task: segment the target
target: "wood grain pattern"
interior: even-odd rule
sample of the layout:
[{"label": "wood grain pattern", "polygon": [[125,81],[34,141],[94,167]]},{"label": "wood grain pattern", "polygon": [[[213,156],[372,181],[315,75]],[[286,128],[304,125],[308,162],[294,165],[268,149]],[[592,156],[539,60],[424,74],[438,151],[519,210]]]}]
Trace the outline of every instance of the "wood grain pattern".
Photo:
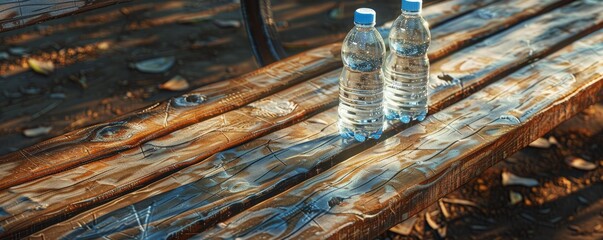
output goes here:
[{"label": "wood grain pattern", "polygon": [[208,85],[176,98],[156,104],[106,123],[102,123],[68,133],[7,155],[0,157],[0,190],[34,179],[64,170],[118,151],[135,147],[147,141],[228,111],[245,105],[251,102],[274,93],[292,85],[316,76],[340,65],[340,44],[337,43],[296,55],[289,58],[237,78]]},{"label": "wood grain pattern", "polygon": [[[74,220],[55,225],[55,230],[46,233],[53,238],[67,234],[75,227],[70,236],[101,236],[96,234],[120,234],[156,236],[167,235],[183,231],[195,231],[203,228],[275,194],[344,159],[351,149],[356,149],[361,146],[341,144],[337,135],[335,108],[311,118],[305,122],[282,130],[239,147],[214,155],[202,163],[192,166],[156,183],[78,216]],[[497,69],[505,69],[524,64],[532,58],[541,56],[557,45],[590,31],[603,21],[602,11],[586,3],[576,3],[530,21],[521,26],[495,36],[492,44],[465,50],[441,61],[468,61],[483,54],[482,49],[488,49],[491,60],[487,63],[490,67],[478,72],[466,68],[464,76],[460,69],[457,73],[473,87],[469,89],[455,88],[452,84],[449,88],[439,87],[431,93],[446,92],[450,96],[454,96],[477,89],[478,85],[487,83],[486,79],[494,79],[502,73]],[[450,98],[440,97],[432,100],[432,112],[449,105],[453,102]],[[153,214],[149,216],[147,224],[151,227],[147,232],[141,231],[137,218],[146,214],[149,208],[153,208]],[[523,48],[516,48],[515,52],[508,53],[509,46],[521,46],[524,41],[531,41],[535,44],[531,52]],[[245,191],[227,191],[224,186],[230,183],[240,183],[246,186]],[[568,10],[576,10],[579,14],[567,15]],[[558,29],[569,29],[559,35]],[[437,71],[431,77],[436,79]],[[48,214],[41,210],[39,214]],[[124,219],[117,222],[113,219]],[[516,38],[519,34],[524,38]],[[126,232],[118,232],[128,228]],[[576,24],[588,22],[591,24]],[[96,229],[91,231],[87,227]]]},{"label": "wood grain pattern", "polygon": [[[586,35],[603,27],[603,3],[584,0],[575,2],[555,10],[549,13],[527,21],[515,26],[455,53],[431,65],[430,87],[428,90],[431,103],[455,102],[465,97],[494,80],[494,76],[515,71],[531,59],[539,59],[565,46],[578,38]],[[492,64],[493,60],[500,64]],[[487,76],[483,73],[491,73]]]},{"label": "wood grain pattern", "polygon": [[117,3],[129,1],[130,0],[5,0],[0,3],[0,32],[22,27],[34,24],[43,21],[59,17],[86,11],[99,8]]},{"label": "wood grain pattern", "polygon": [[[341,66],[340,53],[341,43],[335,43],[302,53],[240,77],[203,87],[177,98],[148,107],[106,123],[99,124],[71,132],[4,156],[0,157],[0,189],[4,189],[114,154],[119,151],[136,147],[142,143],[239,107],[283,89]],[[471,9],[470,7],[459,7],[458,11],[435,12],[439,21],[443,21],[447,16],[453,17]],[[427,8],[441,9],[444,3],[455,6],[466,3],[466,0],[455,0],[433,5]],[[480,4],[471,4],[472,7]]]},{"label": "wood grain pattern", "polygon": [[[39,215],[35,212],[47,212],[51,216],[61,212],[65,213],[107,199],[170,173],[177,169],[196,163],[213,154],[291,124],[326,108],[334,106],[336,102],[329,100],[338,97],[338,80],[339,70],[309,81],[252,103],[244,107],[187,127],[160,138],[148,142],[120,154],[56,174],[44,177],[28,183],[9,188],[5,193],[13,193],[3,196],[0,202],[5,203],[3,210],[9,212],[19,211],[19,214],[1,216],[3,234],[27,229],[34,222],[44,221],[47,216]],[[171,151],[177,153],[170,156]]]},{"label": "wood grain pattern", "polygon": [[[432,29],[442,24],[451,19],[462,15],[495,2],[498,0],[449,0],[447,1],[439,2],[432,5],[426,6],[423,10],[422,15],[429,24]],[[386,37],[389,33],[389,30],[394,21],[394,20],[387,22],[382,26],[378,28],[382,35]]]},{"label": "wood grain pattern", "polygon": [[[449,53],[476,42],[483,38],[514,25],[524,20],[538,15],[573,1],[574,0],[512,0],[514,1],[488,2],[482,2],[483,7],[469,13],[461,16],[453,21],[438,24],[437,32],[432,30],[432,42],[429,49],[428,56],[433,61],[437,60],[445,56]],[[379,29],[383,37],[386,41],[393,21],[387,23]],[[438,20],[436,12],[431,12],[436,7],[426,10],[430,13],[424,17],[430,23]],[[442,12],[441,8],[448,7],[453,9],[459,6],[448,6],[443,3],[437,7],[438,12]]]},{"label": "wood grain pattern", "polygon": [[429,52],[430,59],[435,60],[443,56],[444,53],[453,51],[467,45],[468,42],[476,42],[482,38],[496,32],[516,24],[526,19],[556,8],[567,3],[572,2],[572,0],[566,0],[562,1],[554,0],[512,0],[495,3],[472,12],[457,19],[446,23],[440,27],[445,31],[433,32],[432,37],[438,41],[433,41],[430,48],[434,50]]},{"label": "wood grain pattern", "polygon": [[278,239],[282,238],[303,239],[365,239],[378,234],[412,215],[479,174],[493,164],[517,151],[568,118],[603,98],[603,31],[599,31],[584,39],[576,42],[566,48],[491,85],[462,101],[429,117],[423,122],[408,129],[281,194],[259,204],[199,235],[194,239],[228,239],[237,237],[257,239]]}]

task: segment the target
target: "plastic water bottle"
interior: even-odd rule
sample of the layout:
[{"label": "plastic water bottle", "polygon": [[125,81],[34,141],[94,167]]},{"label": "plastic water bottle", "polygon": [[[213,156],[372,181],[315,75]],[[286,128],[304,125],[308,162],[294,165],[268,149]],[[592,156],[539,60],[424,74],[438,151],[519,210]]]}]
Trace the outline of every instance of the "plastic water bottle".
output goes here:
[{"label": "plastic water bottle", "polygon": [[383,86],[382,65],[385,55],[386,48],[383,39],[375,27],[375,20],[376,14],[374,10],[367,8],[361,8],[356,10],[354,17],[355,27],[349,32],[344,41],[341,54],[344,67],[340,76],[340,99],[338,111],[340,136],[347,139],[355,139],[361,142],[369,138],[378,139],[382,134],[384,118],[383,113]]},{"label": "plastic water bottle", "polygon": [[427,87],[429,72],[429,61],[427,55],[427,51],[431,40],[431,36],[428,25],[421,15],[422,0],[402,0],[402,13],[395,21],[392,26],[389,36],[389,40],[390,52],[384,64],[384,76],[385,82],[384,105],[386,118],[389,120],[399,119],[402,123],[407,123],[413,120],[421,121],[425,119],[428,109]]}]

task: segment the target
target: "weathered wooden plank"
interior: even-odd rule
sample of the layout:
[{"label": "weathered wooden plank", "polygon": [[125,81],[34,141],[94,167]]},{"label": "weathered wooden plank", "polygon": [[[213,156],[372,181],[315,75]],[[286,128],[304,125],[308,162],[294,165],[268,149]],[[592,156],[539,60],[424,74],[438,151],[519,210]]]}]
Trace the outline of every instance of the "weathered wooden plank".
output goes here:
[{"label": "weathered wooden plank", "polygon": [[199,235],[194,239],[229,239],[237,237],[259,239],[280,239],[284,238],[301,239],[365,239],[378,234],[412,215],[479,174],[493,164],[519,150],[560,123],[603,98],[603,31],[599,31],[587,38],[579,41],[566,48],[491,85],[462,101],[429,117],[426,121],[414,126],[277,196],[267,200]]},{"label": "weathered wooden plank", "polygon": [[[6,188],[64,170],[97,159],[114,154],[119,151],[135,147],[146,141],[162,136],[174,131],[244,105],[305,80],[334,69],[341,65],[339,52],[342,44],[336,43],[302,53],[235,79],[209,85],[177,98],[140,110],[106,123],[99,124],[71,132],[10,154],[0,157],[0,189]],[[446,19],[445,16],[453,17],[471,8],[459,7],[460,11],[436,11],[439,20]],[[450,1],[458,4],[466,3],[466,0]],[[430,7],[441,9],[440,4],[436,4]],[[185,105],[174,105],[175,103],[185,101]]]},{"label": "weathered wooden plank", "polygon": [[558,7],[573,1],[573,0],[556,1],[556,0],[518,0],[514,1],[505,1],[484,7],[465,15],[454,21],[447,22],[440,27],[445,31],[440,31],[432,33],[432,37],[438,41],[433,41],[430,47],[433,50],[429,52],[430,59],[435,60],[445,55],[441,54],[457,50],[470,43],[474,43],[486,36],[514,25],[526,19]]},{"label": "weathered wooden plank", "polygon": [[30,25],[47,20],[99,8],[118,3],[129,1],[130,0],[5,0],[0,3],[0,32],[22,27]]},{"label": "weathered wooden plank", "polygon": [[[452,52],[478,41],[485,37],[514,25],[524,20],[551,10],[573,1],[574,0],[547,0],[543,1],[531,0],[513,0],[509,1],[496,2],[462,16],[455,20],[439,24],[438,31],[432,31],[432,42],[428,54],[430,59],[434,61],[446,56],[446,53]],[[379,29],[385,40],[389,34],[389,30],[393,22],[389,22]],[[428,18],[437,19],[437,14],[432,9],[428,9],[429,13]],[[442,8],[437,11],[444,11]]]},{"label": "weathered wooden plank", "polygon": [[[75,234],[69,236],[101,236],[93,234],[103,233],[108,236],[129,227],[128,234],[141,235],[136,216],[146,216],[149,207],[153,209],[153,215],[148,218],[149,229],[146,236],[162,236],[183,230],[194,231],[201,229],[277,193],[342,160],[356,149],[361,149],[367,146],[349,145],[342,144],[337,134],[335,109],[331,109],[304,122],[255,140],[242,146],[215,155],[201,163],[176,173],[170,177],[97,208],[80,215],[70,221],[56,225],[48,236],[55,238],[64,234]],[[448,97],[432,98],[432,112],[452,104],[450,97],[473,91],[480,85],[488,82],[502,73],[496,69],[510,69],[549,52],[561,43],[569,41],[600,26],[603,16],[601,9],[586,3],[576,3],[530,21],[523,25],[494,36],[490,45],[467,49],[442,60],[444,62],[470,60],[483,54],[481,48],[488,48],[488,53],[491,58],[487,64],[493,66],[478,72],[470,69],[464,74],[459,69],[457,77],[473,87],[469,89],[439,87],[431,94],[448,91]],[[231,192],[228,187],[241,182],[246,190]],[[531,52],[524,48],[519,47],[526,39],[534,44]],[[23,188],[23,192],[35,193],[35,188]],[[435,68],[432,78],[439,74],[439,68]],[[48,212],[40,211],[40,215],[47,217]],[[575,10],[576,14],[566,14],[571,9]],[[13,214],[21,214],[16,206]],[[87,227],[93,228],[98,231],[87,231]],[[560,28],[568,31],[559,32]]]},{"label": "weathered wooden plank", "polygon": [[[445,1],[436,3],[432,5],[427,5],[424,9],[422,13],[423,16],[430,25],[432,29],[442,24],[451,19],[462,15],[472,11],[476,9],[481,8],[490,4],[498,0],[452,0],[450,1]],[[386,37],[393,22],[392,20],[378,28]]]},{"label": "weathered wooden plank", "polygon": [[[110,198],[148,182],[162,177],[178,169],[198,162],[213,154],[291,124],[337,104],[330,99],[338,97],[338,81],[339,71],[335,71],[257,101],[243,107],[176,131],[170,134],[145,143],[137,147],[113,156],[53,175],[48,176],[10,188],[3,192],[14,194],[6,195],[0,202],[6,203],[2,209],[6,212],[13,212],[14,207],[20,208],[20,213],[0,216],[4,228],[0,228],[1,234],[22,230],[33,222],[43,221],[45,217],[67,212]],[[38,215],[39,210],[51,214],[46,216]],[[170,152],[177,152],[175,155],[167,156]]]},{"label": "weathered wooden plank", "polygon": [[[448,102],[455,102],[467,96],[483,86],[485,82],[492,82],[494,76],[512,72],[523,66],[524,62],[530,59],[539,59],[574,41],[576,37],[584,36],[603,27],[602,17],[603,4],[596,1],[577,1],[553,11],[549,14],[535,18],[513,27],[499,34],[490,37],[476,44],[466,48],[432,64],[431,70],[429,94],[431,103]],[[518,58],[524,58],[525,61],[517,61]],[[496,60],[501,64],[491,64]],[[504,49],[500,53],[498,49]],[[491,73],[485,76],[484,73]]]},{"label": "weathered wooden plank", "polygon": [[107,123],[102,123],[71,132],[4,156],[0,158],[0,190],[63,170],[118,151],[138,146],[143,142],[147,141],[244,105],[312,77],[316,76],[340,65],[339,44],[334,44],[302,53],[235,79],[214,83],[165,102],[159,103]]}]

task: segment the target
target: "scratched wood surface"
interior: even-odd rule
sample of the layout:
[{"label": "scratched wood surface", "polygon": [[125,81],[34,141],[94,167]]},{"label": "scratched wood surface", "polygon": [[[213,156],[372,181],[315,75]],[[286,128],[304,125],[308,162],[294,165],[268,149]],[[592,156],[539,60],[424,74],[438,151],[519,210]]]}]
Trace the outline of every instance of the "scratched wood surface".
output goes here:
[{"label": "scratched wood surface", "polygon": [[[136,147],[142,143],[225,112],[242,106],[290,86],[341,66],[340,53],[341,43],[335,43],[302,53],[238,78],[209,85],[168,101],[156,104],[106,123],[99,124],[71,132],[4,156],[0,157],[0,189],[4,189],[101,158],[112,155],[119,151]],[[428,7],[439,22],[456,16],[472,8],[464,7],[456,11],[445,11],[442,7],[461,5],[467,0],[454,0],[433,5]],[[473,3],[473,8],[481,5]]]},{"label": "scratched wood surface", "polygon": [[[429,23],[432,28],[440,25],[453,17],[457,17],[461,15],[465,14],[474,10],[488,5],[499,0],[454,0],[452,1],[445,1],[437,3],[424,9],[422,14]],[[387,23],[386,22],[385,27],[390,28],[393,21],[391,21]]]},{"label": "scratched wood surface", "polygon": [[[426,6],[423,10],[422,15],[430,25],[431,29],[444,23],[450,19],[463,15],[472,11],[479,8],[486,6],[492,3],[497,2],[497,0],[450,0],[448,1],[439,2],[432,5]],[[385,36],[389,35],[389,30],[395,20],[387,21],[383,26],[378,27],[379,31]]]},{"label": "scratched wood surface", "polygon": [[507,157],[522,148],[560,123],[603,98],[603,60],[599,56],[603,56],[603,30],[574,43],[558,52],[518,71],[469,97],[429,117],[424,121],[281,194],[269,199],[198,235],[193,239],[230,239],[236,237],[258,239],[279,239],[283,238],[300,239],[365,239],[377,235],[399,222],[411,216],[474,177],[498,161]]},{"label": "scratched wood surface", "polygon": [[[498,1],[481,2],[481,8],[461,16],[456,21],[438,22],[437,26],[443,25],[438,32],[432,31],[432,42],[430,46],[429,57],[432,61],[438,60],[446,55],[445,53],[457,50],[471,43],[475,43],[483,38],[516,24],[524,20],[538,15],[573,1],[574,0],[549,0],[543,1],[528,0]],[[386,41],[393,21],[385,24],[379,29]],[[438,19],[437,14],[431,13],[429,17],[434,20]],[[454,9],[459,6],[448,6],[449,8]],[[467,5],[472,6],[468,1]]]},{"label": "scratched wood surface", "polygon": [[128,0],[4,0],[0,2],[0,32],[26,26],[50,19],[77,13],[94,9],[122,2],[130,1]]},{"label": "scratched wood surface", "polygon": [[[599,1],[582,0],[574,2],[553,11],[548,14],[542,15],[517,25],[451,55],[431,65],[430,87],[428,91],[431,102],[455,102],[467,96],[493,80],[495,76],[515,71],[532,59],[539,59],[574,41],[578,37],[584,36],[603,27],[603,4]],[[501,64],[490,64],[496,60]]]},{"label": "scratched wood surface", "polygon": [[[434,50],[429,53],[429,57],[434,60],[443,56],[442,52],[449,52],[460,48],[470,42],[476,42],[484,37],[513,25],[526,19],[566,4],[573,0],[514,0],[495,3],[479,9],[461,17],[455,21],[451,21],[442,25],[442,29],[446,31],[434,32],[431,37],[439,40],[431,44],[430,48]],[[447,44],[451,42],[456,44]]]},{"label": "scratched wood surface", "polygon": [[[113,201],[111,203],[78,216],[71,221],[60,224],[67,231],[76,228],[72,233],[78,236],[102,236],[98,233],[120,235],[125,233],[119,231],[127,229],[125,234],[136,235],[160,236],[177,232],[201,229],[234,213],[301,181],[316,172],[342,160],[343,153],[359,146],[342,144],[336,134],[334,108],[327,112],[312,118],[304,123],[293,126],[242,146],[213,156],[204,162],[177,173],[157,183]],[[457,71],[457,76],[471,86],[470,90],[465,90],[454,85],[436,88],[431,94],[448,91],[449,97],[477,89],[476,85],[484,84],[502,73],[497,69],[505,69],[524,64],[530,59],[541,56],[561,43],[566,42],[591,31],[602,22],[601,10],[588,3],[578,2],[532,20],[522,25],[492,37],[492,44],[465,50],[441,61],[469,62],[483,53],[483,49],[488,49],[491,59],[487,65],[492,66],[479,72],[468,68],[463,68],[466,72]],[[142,233],[138,225],[138,216],[146,215],[148,210],[152,212],[147,223],[151,226],[148,231]],[[450,97],[444,98],[432,99],[432,112],[453,102]],[[517,48],[512,52],[508,52],[509,46],[521,46],[523,41],[533,41],[533,49]],[[239,182],[245,190],[226,191],[227,185]],[[28,188],[23,188],[20,194],[27,192],[31,194],[36,193],[36,186],[32,185]],[[41,215],[46,215],[50,212],[43,209],[37,212]],[[12,208],[15,214],[27,208]],[[568,16],[570,10],[582,13]],[[437,77],[439,71],[436,67],[432,79]],[[571,29],[560,34],[557,29]],[[62,204],[59,202],[46,202],[50,205]],[[312,159],[313,161],[300,161],[300,159]],[[577,24],[589,21],[591,24]],[[179,154],[176,152],[166,157]],[[268,174],[264,169],[271,169]]]},{"label": "scratched wood surface", "polygon": [[[29,210],[31,205],[27,204],[23,204],[11,205],[11,215],[6,217],[7,220],[3,226],[5,230],[10,232],[28,229],[33,229],[37,225],[43,222],[49,222],[54,218],[59,217],[63,217],[68,214],[105,200],[109,197],[118,196],[129,189],[146,184],[153,179],[149,177],[142,181],[133,176],[129,178],[123,178],[114,181],[117,186],[129,186],[129,188],[113,187],[107,185],[103,187],[96,187],[99,181],[104,181],[110,175],[118,176],[122,175],[138,165],[150,172],[156,172],[155,177],[159,176],[159,174],[169,170],[173,170],[174,166],[167,164],[155,164],[147,166],[149,161],[139,162],[137,157],[133,157],[129,156],[120,158],[123,163],[129,157],[129,161],[137,163],[133,165],[116,165],[110,162],[116,158],[107,158],[110,160],[103,160],[88,164],[78,168],[59,173],[24,184],[24,186],[29,186],[19,192],[28,192],[32,195],[44,195],[49,191],[47,182],[47,179],[60,179],[73,178],[74,174],[88,174],[88,170],[81,170],[86,169],[94,168],[94,171],[105,173],[97,176],[76,178],[75,182],[69,185],[69,189],[81,189],[94,187],[92,192],[88,191],[76,194],[77,191],[68,191],[70,201],[61,201],[56,197],[51,200],[36,203],[45,206],[54,206],[51,208],[40,208],[34,212]],[[333,95],[328,98],[327,104],[335,104],[337,100],[337,96]],[[182,138],[180,130],[167,135],[176,138]],[[205,147],[199,147],[197,153],[211,154],[215,152],[207,152]],[[174,148],[170,150],[175,155],[179,154],[178,149]],[[179,165],[180,167],[192,164],[192,162],[186,162]],[[15,186],[7,191],[14,191],[22,186]],[[171,158],[170,156],[164,155],[160,156],[164,158]],[[64,209],[65,210],[57,212],[56,209]],[[491,27],[496,27],[496,24],[490,24]],[[19,168],[23,169],[28,170],[21,165]],[[480,27],[473,24],[472,28]],[[18,195],[13,194],[11,199]],[[134,152],[143,150],[135,149]],[[436,27],[435,32],[440,31]],[[194,138],[190,134],[188,138]],[[36,194],[34,189],[38,189]],[[25,212],[29,213],[24,215]]]},{"label": "scratched wood surface", "polygon": [[[18,191],[22,193],[0,201],[4,203],[26,203],[20,207],[47,212],[50,216],[57,213],[65,213],[111,197],[168,174],[177,169],[196,163],[216,152],[221,151],[288,125],[336,104],[331,99],[338,95],[338,71],[336,71],[300,84],[295,87],[274,94],[243,107],[176,131],[168,135],[153,140],[109,158],[104,159],[56,174],[41,178],[34,181],[7,189],[6,193]],[[35,211],[26,210],[17,215],[0,217],[7,228],[0,229],[5,233],[20,230],[34,222],[43,221],[46,216],[37,215]],[[37,188],[33,193],[25,189]],[[178,152],[174,155],[166,156],[172,152]],[[10,212],[11,206],[4,208]],[[25,218],[32,222],[21,221]],[[45,193],[40,195],[34,192]]]},{"label": "scratched wood surface", "polygon": [[122,150],[138,146],[142,143],[147,141],[244,105],[324,72],[330,68],[334,68],[340,65],[339,44],[334,44],[302,53],[237,78],[208,85],[199,89],[161,103],[156,104],[106,123],[102,123],[68,133],[7,155],[0,157],[0,190],[72,167],[103,156]]}]

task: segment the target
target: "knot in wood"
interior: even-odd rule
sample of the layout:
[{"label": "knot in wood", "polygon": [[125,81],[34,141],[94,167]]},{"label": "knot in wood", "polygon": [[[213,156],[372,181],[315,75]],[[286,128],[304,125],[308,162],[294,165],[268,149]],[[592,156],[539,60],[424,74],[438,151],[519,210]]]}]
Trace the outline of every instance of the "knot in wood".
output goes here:
[{"label": "knot in wood", "polygon": [[172,103],[173,107],[187,107],[196,106],[201,104],[205,102],[207,98],[206,96],[198,93],[192,93],[190,94],[186,94],[176,98],[175,97]]}]

